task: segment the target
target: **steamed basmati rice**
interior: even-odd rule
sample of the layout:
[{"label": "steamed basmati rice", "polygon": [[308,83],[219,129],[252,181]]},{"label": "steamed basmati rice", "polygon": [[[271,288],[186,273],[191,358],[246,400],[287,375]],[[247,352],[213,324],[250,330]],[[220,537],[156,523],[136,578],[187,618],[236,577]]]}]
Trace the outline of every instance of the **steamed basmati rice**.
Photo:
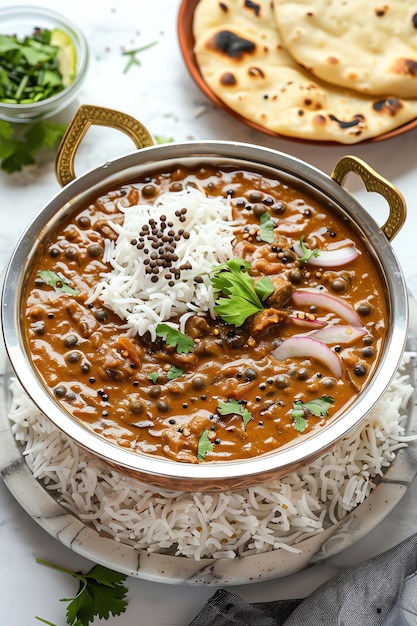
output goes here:
[{"label": "steamed basmati rice", "polygon": [[163,193],[153,205],[145,204],[127,207],[119,206],[124,215],[124,224],[111,223],[118,236],[114,245],[107,241],[105,259],[113,268],[110,272],[103,274],[103,279],[93,292],[90,301],[94,301],[97,297],[123,320],[132,334],[144,335],[148,331],[155,340],[155,327],[160,323],[189,311],[214,315],[214,298],[209,274],[214,266],[225,262],[233,257],[234,226],[230,201],[222,197],[207,198],[205,194],[196,188],[189,187],[183,191]]},{"label": "steamed basmati rice", "polygon": [[151,552],[168,553],[200,560],[204,557],[227,558],[263,553],[280,548],[299,553],[297,545],[305,539],[320,532],[343,518],[367,497],[393,461],[398,450],[416,439],[417,435],[405,436],[404,424],[407,403],[414,392],[409,377],[404,371],[404,364],[410,360],[410,354],[406,353],[403,364],[390,387],[363,423],[320,458],[280,480],[246,489],[213,494],[192,493],[155,489],[116,471],[81,449],[53,426],[38,410],[14,379],[11,384],[12,400],[9,416],[15,438],[22,446],[25,459],[34,476],[68,509],[78,518],[119,542]]}]

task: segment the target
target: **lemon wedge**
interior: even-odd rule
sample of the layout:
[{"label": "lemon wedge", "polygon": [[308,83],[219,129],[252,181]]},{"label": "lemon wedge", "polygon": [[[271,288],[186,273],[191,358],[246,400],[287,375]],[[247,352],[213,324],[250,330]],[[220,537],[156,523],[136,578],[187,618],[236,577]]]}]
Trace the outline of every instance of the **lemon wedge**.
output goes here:
[{"label": "lemon wedge", "polygon": [[59,68],[62,78],[63,85],[66,87],[72,83],[75,77],[76,69],[76,51],[73,42],[68,34],[62,30],[57,28],[52,30],[50,44],[59,48],[58,53],[58,58]]}]

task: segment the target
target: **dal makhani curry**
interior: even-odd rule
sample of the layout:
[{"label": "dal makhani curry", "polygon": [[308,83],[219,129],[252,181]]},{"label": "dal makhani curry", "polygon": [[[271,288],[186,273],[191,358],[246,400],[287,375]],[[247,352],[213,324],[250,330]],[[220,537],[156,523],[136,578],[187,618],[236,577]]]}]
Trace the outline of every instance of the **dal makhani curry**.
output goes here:
[{"label": "dal makhani curry", "polygon": [[386,305],[380,278],[364,245],[347,220],[297,189],[257,171],[218,169],[209,164],[193,168],[181,167],[112,189],[75,213],[49,240],[32,265],[23,305],[26,339],[33,362],[46,386],[65,410],[99,435],[135,451],[191,463],[244,459],[270,452],[322,426],[342,412],[370,380],[381,352],[387,321]]}]

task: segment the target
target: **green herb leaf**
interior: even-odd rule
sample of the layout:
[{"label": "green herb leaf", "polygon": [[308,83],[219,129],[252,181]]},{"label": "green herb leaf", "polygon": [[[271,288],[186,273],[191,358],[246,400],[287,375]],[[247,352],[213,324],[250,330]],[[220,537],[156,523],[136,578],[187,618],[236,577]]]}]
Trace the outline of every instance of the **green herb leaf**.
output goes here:
[{"label": "green herb leaf", "polygon": [[146,50],[154,46],[159,42],[155,41],[139,48],[134,49],[129,51],[123,51],[121,55],[129,57],[129,60],[122,73],[127,73],[130,68],[134,65],[140,66],[141,64],[140,60],[136,56],[137,54]]},{"label": "green herb leaf", "polygon": [[247,271],[252,267],[245,259],[236,258],[230,260],[226,263],[215,267],[211,280],[214,289],[222,293],[224,297],[217,297],[214,309],[217,314],[227,323],[237,326],[241,326],[247,318],[263,309],[262,301],[275,290],[272,283],[268,277],[264,277],[258,282],[256,288],[253,277]]},{"label": "green herb leaf", "polygon": [[[107,620],[111,615],[118,616],[126,610],[127,604],[125,599],[128,589],[122,584],[128,576],[119,573],[100,565],[95,565],[88,573],[74,572],[70,570],[40,559],[35,559],[39,563],[68,574],[79,580],[79,589],[77,595],[72,598],[61,598],[62,602],[69,602],[66,613],[67,623],[72,626],[87,626],[94,621],[95,616]],[[47,622],[40,618],[36,618],[40,621]]]},{"label": "green herb leaf", "polygon": [[161,135],[154,135],[155,140],[157,144],[161,144],[174,142],[175,141],[174,138]]},{"label": "green herb leaf", "polygon": [[197,458],[200,460],[205,460],[207,452],[213,452],[213,445],[209,438],[209,430],[205,430],[200,437],[198,443]]},{"label": "green herb leaf", "polygon": [[183,374],[184,372],[182,369],[174,365],[173,365],[168,372],[167,376],[169,380],[173,380],[177,378]]},{"label": "green herb leaf", "polygon": [[306,247],[304,243],[304,235],[300,237],[299,243],[303,253],[303,256],[298,259],[301,262],[308,262],[309,259],[313,257],[318,257],[319,255],[319,251],[317,248],[312,250],[307,248]]},{"label": "green herb leaf", "polygon": [[245,429],[247,425],[253,418],[252,414],[250,412],[245,406],[234,399],[231,399],[227,401],[229,402],[219,401],[217,409],[218,413],[222,415],[236,414],[241,416],[243,420],[244,425]]},{"label": "green herb leaf", "polygon": [[58,44],[56,38],[57,29],[52,30],[35,28],[31,36],[26,36],[20,39],[15,35],[0,35],[0,101],[16,104],[25,104],[34,103],[52,97],[64,89],[67,83],[61,72],[62,66],[61,60],[63,54],[68,60],[68,54],[75,61],[74,44],[67,35],[65,38],[65,51],[64,53],[64,42]]},{"label": "green herb leaf", "polygon": [[296,431],[300,432],[304,432],[307,427],[308,423],[304,416],[305,414],[304,409],[295,407],[296,403],[294,403],[294,408],[291,412],[291,416],[293,417],[293,426]]},{"label": "green herb leaf", "polygon": [[271,244],[274,240],[274,232],[275,224],[270,215],[267,211],[260,215],[260,230],[259,235],[261,240]]},{"label": "green herb leaf", "polygon": [[74,295],[78,295],[80,290],[71,288],[67,279],[61,273],[57,273],[49,270],[40,270],[37,275],[48,285],[54,288],[55,291],[59,292],[68,293]]},{"label": "green herb leaf", "polygon": [[156,326],[156,332],[157,336],[161,337],[167,344],[171,346],[176,347],[177,353],[182,354],[187,354],[193,351],[195,344],[193,340],[184,334],[178,331],[167,324],[161,323]]},{"label": "green herb leaf", "polygon": [[263,302],[273,293],[274,289],[272,281],[266,276],[264,276],[259,280],[255,283],[255,289],[256,293]]},{"label": "green herb leaf", "polygon": [[306,429],[308,423],[306,418],[309,415],[313,415],[317,417],[327,417],[330,406],[333,404],[334,400],[331,396],[323,396],[323,397],[306,402],[297,401],[293,402],[293,408],[291,412],[291,415],[295,423],[293,423],[295,430],[302,432]]},{"label": "green herb leaf", "polygon": [[156,372],[153,372],[148,375],[148,379],[152,381],[150,382],[156,383],[158,376],[158,372],[154,371]]},{"label": "green herb leaf", "polygon": [[20,171],[26,166],[35,163],[35,154],[39,152],[45,146],[51,148],[57,145],[64,135],[66,128],[66,124],[50,122],[51,121],[40,121],[25,125],[14,125],[1,119],[0,122],[0,155],[1,169],[9,173]]}]

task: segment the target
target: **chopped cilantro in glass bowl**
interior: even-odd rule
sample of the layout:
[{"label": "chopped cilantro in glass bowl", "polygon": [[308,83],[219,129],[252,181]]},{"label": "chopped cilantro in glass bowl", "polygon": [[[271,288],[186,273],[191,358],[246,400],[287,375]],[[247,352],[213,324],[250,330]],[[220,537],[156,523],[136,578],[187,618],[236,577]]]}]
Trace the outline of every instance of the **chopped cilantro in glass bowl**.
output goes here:
[{"label": "chopped cilantro in glass bowl", "polygon": [[47,118],[58,113],[68,106],[76,97],[87,73],[88,61],[88,48],[86,40],[81,31],[65,17],[41,7],[11,6],[0,10],[0,119],[11,122],[19,122],[26,123]]}]

